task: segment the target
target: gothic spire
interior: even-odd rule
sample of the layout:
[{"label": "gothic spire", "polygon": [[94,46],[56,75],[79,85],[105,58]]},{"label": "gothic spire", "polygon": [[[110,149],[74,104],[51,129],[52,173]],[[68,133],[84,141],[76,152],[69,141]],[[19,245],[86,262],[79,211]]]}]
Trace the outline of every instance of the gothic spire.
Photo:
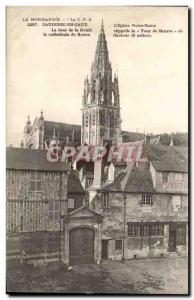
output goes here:
[{"label": "gothic spire", "polygon": [[102,19],[101,29],[98,38],[95,54],[95,57],[93,67],[95,69],[103,69],[107,68],[108,65],[109,67],[109,61],[108,54],[107,43],[104,28],[103,20]]}]

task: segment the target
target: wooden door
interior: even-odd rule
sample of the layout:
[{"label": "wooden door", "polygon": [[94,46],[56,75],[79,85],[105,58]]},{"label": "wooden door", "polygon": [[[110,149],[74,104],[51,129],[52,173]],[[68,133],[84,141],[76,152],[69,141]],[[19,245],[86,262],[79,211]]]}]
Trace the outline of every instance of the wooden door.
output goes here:
[{"label": "wooden door", "polygon": [[94,261],[94,239],[95,233],[93,229],[85,227],[80,227],[71,230],[69,236],[69,255],[70,265],[81,264],[93,263]]},{"label": "wooden door", "polygon": [[169,228],[169,252],[175,252],[176,250],[176,228],[175,224],[173,224],[171,225],[170,223]]},{"label": "wooden door", "polygon": [[102,253],[101,251],[102,254],[101,255],[103,260],[107,260],[108,258],[108,240],[102,240]]}]

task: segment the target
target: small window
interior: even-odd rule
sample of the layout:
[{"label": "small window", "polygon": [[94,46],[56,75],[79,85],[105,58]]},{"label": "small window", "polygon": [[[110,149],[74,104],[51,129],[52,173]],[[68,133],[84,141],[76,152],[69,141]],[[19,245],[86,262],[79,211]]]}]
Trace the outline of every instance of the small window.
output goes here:
[{"label": "small window", "polygon": [[122,240],[115,240],[115,250],[121,250],[122,248]]},{"label": "small window", "polygon": [[185,225],[181,225],[177,227],[177,245],[185,245],[186,243],[186,227]]},{"label": "small window", "polygon": [[150,234],[153,236],[157,236],[157,225],[151,225],[150,230]]},{"label": "small window", "polygon": [[73,207],[74,209],[74,199],[68,199],[68,208],[72,209]]},{"label": "small window", "polygon": [[102,195],[102,199],[103,203],[102,201],[103,207],[108,207],[109,205],[109,194],[107,193],[103,193]]},{"label": "small window", "polygon": [[49,201],[48,206],[48,215],[49,221],[59,221],[60,217],[60,202],[58,201]]},{"label": "small window", "polygon": [[169,172],[163,172],[162,174],[164,184],[165,183],[169,182],[168,181]]},{"label": "small window", "polygon": [[157,228],[158,226],[157,231],[157,235],[159,236],[163,236],[164,234],[164,225],[158,225]]},{"label": "small window", "polygon": [[149,195],[143,194],[142,197],[142,205],[152,205],[152,200],[151,195]]},{"label": "small window", "polygon": [[181,197],[177,195],[173,195],[175,196],[172,196],[172,203],[173,211],[180,211],[181,209]]},{"label": "small window", "polygon": [[164,234],[164,227],[163,225],[153,224],[150,226],[150,235],[153,236],[163,236]]},{"label": "small window", "polygon": [[145,236],[149,236],[150,234],[150,226],[148,225],[143,225],[142,228],[142,235]]},{"label": "small window", "polygon": [[41,177],[41,173],[40,172],[32,171],[31,174],[30,189],[30,190],[34,192],[38,192],[42,191]]},{"label": "small window", "polygon": [[136,224],[128,224],[128,236],[140,236],[140,225]]}]

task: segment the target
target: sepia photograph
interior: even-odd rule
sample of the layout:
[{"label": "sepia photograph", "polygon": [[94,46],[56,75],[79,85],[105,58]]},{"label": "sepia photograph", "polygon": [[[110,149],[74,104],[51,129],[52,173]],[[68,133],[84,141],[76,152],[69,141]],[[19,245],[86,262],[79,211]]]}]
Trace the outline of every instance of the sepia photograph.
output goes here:
[{"label": "sepia photograph", "polygon": [[189,8],[185,6],[6,6],[6,13],[6,293],[10,294],[123,295],[189,295],[189,229],[189,143],[188,139],[189,93]]}]

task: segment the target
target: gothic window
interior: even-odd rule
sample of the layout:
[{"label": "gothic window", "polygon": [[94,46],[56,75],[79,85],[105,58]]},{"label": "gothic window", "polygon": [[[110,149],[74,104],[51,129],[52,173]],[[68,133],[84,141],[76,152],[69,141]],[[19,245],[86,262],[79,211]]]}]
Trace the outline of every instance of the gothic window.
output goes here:
[{"label": "gothic window", "polygon": [[32,171],[31,174],[30,189],[33,192],[38,192],[42,191],[41,177],[41,173],[37,171]]},{"label": "gothic window", "polygon": [[103,110],[101,111],[100,112],[100,125],[105,125],[105,111]]},{"label": "gothic window", "polygon": [[89,119],[88,117],[88,113],[86,113],[85,118],[85,127],[88,127],[88,123]]},{"label": "gothic window", "polygon": [[96,116],[94,112],[92,115],[92,124],[95,125],[96,123]]},{"label": "gothic window", "polygon": [[110,127],[114,127],[115,125],[115,123],[114,112],[111,112],[110,117]]},{"label": "gothic window", "polygon": [[101,89],[99,93],[99,97],[101,104],[103,101],[103,91]]}]

